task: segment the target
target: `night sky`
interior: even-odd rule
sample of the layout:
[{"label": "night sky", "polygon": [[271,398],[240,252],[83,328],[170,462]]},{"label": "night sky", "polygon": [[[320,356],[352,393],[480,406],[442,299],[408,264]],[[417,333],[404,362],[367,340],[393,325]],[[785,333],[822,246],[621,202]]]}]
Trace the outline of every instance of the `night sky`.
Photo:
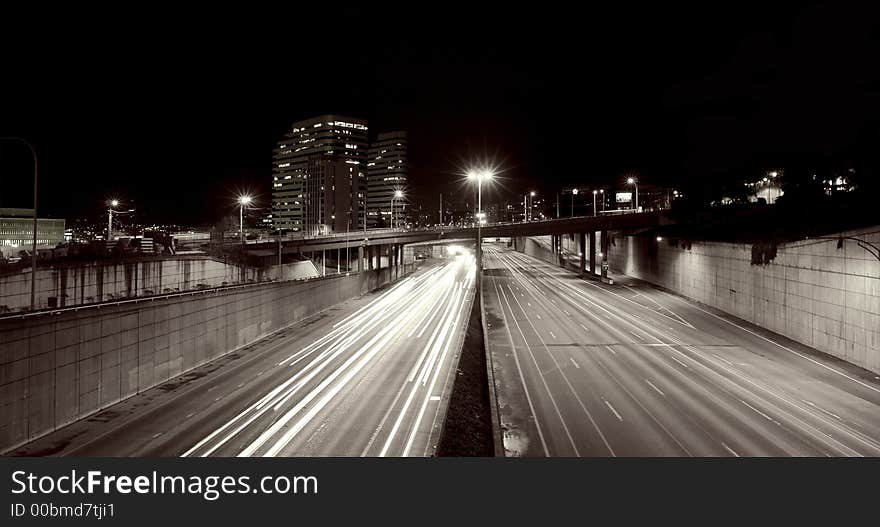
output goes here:
[{"label": "night sky", "polygon": [[[850,165],[877,169],[880,164],[880,29],[873,11],[839,4],[649,7],[628,4],[620,9],[549,10],[434,5],[433,9],[368,7],[341,11],[277,8],[257,14],[206,12],[52,12],[4,12],[0,28],[3,50],[0,89],[0,135],[27,136],[37,147],[41,160],[41,216],[100,218],[108,196],[121,196],[145,221],[207,223],[234,211],[233,196],[241,189],[251,190],[267,206],[270,198],[272,147],[294,121],[326,112],[366,117],[373,132],[405,128],[410,135],[410,175],[413,201],[436,207],[436,193],[461,187],[457,171],[471,160],[490,156],[506,170],[487,200],[535,187],[549,193],[570,185],[614,184],[628,170],[637,170],[643,183],[686,185],[742,178],[764,167]],[[31,206],[29,156],[20,146],[0,145],[0,206]]]}]

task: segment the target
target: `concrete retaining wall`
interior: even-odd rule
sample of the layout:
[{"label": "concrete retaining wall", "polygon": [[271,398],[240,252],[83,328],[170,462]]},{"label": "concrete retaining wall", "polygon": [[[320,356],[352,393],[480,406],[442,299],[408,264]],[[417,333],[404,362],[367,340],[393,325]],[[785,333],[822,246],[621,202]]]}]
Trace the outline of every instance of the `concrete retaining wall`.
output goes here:
[{"label": "concrete retaining wall", "polygon": [[[279,279],[277,266],[261,269],[243,267],[208,258],[177,258],[160,260],[145,260],[111,264],[96,263],[68,266],[38,267],[36,283],[36,301],[38,308],[48,307],[48,297],[55,297],[59,307],[101,302],[116,299],[192,290],[201,286],[216,287],[224,283],[233,284]],[[30,308],[31,273],[29,271],[0,277],[0,313]],[[317,270],[311,261],[301,261],[282,265],[281,280],[310,278],[318,276]]]},{"label": "concrete retaining wall", "polygon": [[[776,258],[766,265],[751,265],[751,245],[721,243],[693,242],[689,249],[672,246],[668,241],[657,242],[654,238],[616,237],[609,256],[612,270],[651,282],[869,370],[880,373],[880,262],[853,241],[846,241],[839,250],[835,240],[806,240],[779,246]],[[880,228],[844,233],[880,245]]]},{"label": "concrete retaining wall", "polygon": [[[554,257],[551,236],[521,237],[513,238],[516,249],[528,255],[549,263],[556,265],[560,264],[559,260]],[[580,264],[580,258],[579,254],[581,250],[577,236],[563,235],[560,239],[562,261],[567,269],[577,272]],[[595,232],[597,252],[597,260],[595,271],[596,276],[601,275],[601,259],[598,254],[601,246],[601,232]],[[589,262],[589,251],[587,251],[587,262]],[[589,268],[589,263],[587,263],[587,271]]]},{"label": "concrete retaining wall", "polygon": [[[344,300],[352,298],[388,283],[392,279],[390,268],[376,271],[295,282],[279,282],[233,287],[58,311],[31,316],[0,319],[0,452],[6,451],[172,378],[213,359],[257,340]],[[412,272],[413,264],[407,264],[402,273]]]}]

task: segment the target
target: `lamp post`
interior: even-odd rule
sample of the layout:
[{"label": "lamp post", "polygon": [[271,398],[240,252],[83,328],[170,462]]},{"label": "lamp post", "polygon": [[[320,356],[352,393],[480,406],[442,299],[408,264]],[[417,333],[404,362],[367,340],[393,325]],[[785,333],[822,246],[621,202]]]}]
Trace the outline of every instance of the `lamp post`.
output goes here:
[{"label": "lamp post", "polygon": [[531,221],[533,216],[533,199],[536,195],[536,191],[531,191],[529,194],[530,199],[529,200],[529,208],[528,213],[529,221]]},{"label": "lamp post", "polygon": [[636,179],[632,177],[627,178],[627,183],[631,185],[634,185],[635,189],[635,210],[637,213],[639,209],[638,200],[638,187]]},{"label": "lamp post", "polygon": [[597,216],[597,211],[596,198],[598,193],[597,189],[592,191],[593,197],[593,213],[594,211],[593,217]]},{"label": "lamp post", "polygon": [[492,180],[493,174],[487,170],[476,170],[468,172],[467,177],[471,180],[475,180],[477,184],[478,195],[477,206],[477,235],[476,252],[477,274],[477,280],[480,280],[480,276],[482,271],[482,245],[481,228],[483,216],[481,205],[481,190],[483,180]]},{"label": "lamp post", "polygon": [[395,200],[403,197],[403,192],[400,190],[396,190],[393,195],[391,201],[391,229],[395,228],[395,208],[394,204]]},{"label": "lamp post", "polygon": [[238,198],[238,202],[240,206],[240,242],[243,246],[245,242],[243,230],[243,212],[244,208],[252,202],[252,197],[247,195],[243,195]]},{"label": "lamp post", "polygon": [[131,213],[135,211],[135,209],[131,209],[124,211],[118,211],[113,209],[121,204],[117,199],[113,199],[108,202],[108,218],[107,241],[107,246],[109,250],[109,243],[112,242],[113,218],[114,215],[127,214]]},{"label": "lamp post", "polygon": [[31,278],[31,311],[35,310],[36,306],[35,293],[36,268],[37,262],[36,246],[37,236],[38,179],[38,161],[35,149],[31,143],[20,137],[11,136],[9,137],[0,137],[0,140],[19,142],[27,146],[32,155],[34,171],[33,178],[33,216],[32,239],[31,264],[32,269]]},{"label": "lamp post", "polygon": [[108,204],[108,218],[107,239],[108,245],[112,240],[112,227],[114,208],[119,205],[119,201],[113,198]]},{"label": "lamp post", "polygon": [[575,216],[574,215],[573,213],[574,211],[574,199],[575,197],[578,193],[579,192],[577,188],[576,188],[572,190],[571,207],[571,217]]}]

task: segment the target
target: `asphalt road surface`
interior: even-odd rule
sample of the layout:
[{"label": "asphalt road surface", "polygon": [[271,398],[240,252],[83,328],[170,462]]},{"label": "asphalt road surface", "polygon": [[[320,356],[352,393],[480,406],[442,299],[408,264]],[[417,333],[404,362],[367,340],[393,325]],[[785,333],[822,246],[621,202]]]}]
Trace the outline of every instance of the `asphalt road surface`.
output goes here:
[{"label": "asphalt road surface", "polygon": [[876,375],[721,313],[636,281],[615,278],[615,286],[582,279],[571,272],[497,245],[485,245],[483,290],[491,354],[503,430],[505,454],[512,456],[880,456],[880,382]]},{"label": "asphalt road surface", "polygon": [[23,455],[133,456],[427,456],[433,454],[447,405],[474,290],[474,256],[463,255],[423,265],[417,272],[384,289],[341,304],[273,336],[36,441],[13,453]]}]

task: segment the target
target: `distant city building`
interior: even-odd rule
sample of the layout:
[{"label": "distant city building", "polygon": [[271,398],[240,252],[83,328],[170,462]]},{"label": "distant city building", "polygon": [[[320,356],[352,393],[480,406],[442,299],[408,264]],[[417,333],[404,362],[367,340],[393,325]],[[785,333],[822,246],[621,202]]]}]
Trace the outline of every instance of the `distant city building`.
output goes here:
[{"label": "distant city building", "polygon": [[272,218],[275,229],[290,231],[304,231],[312,234],[334,230],[362,227],[366,184],[365,164],[368,145],[368,124],[366,120],[334,115],[323,115],[295,123],[273,151],[273,173]]},{"label": "distant city building", "polygon": [[467,201],[465,198],[469,194],[466,192],[443,192],[443,225],[461,225],[473,222],[473,214],[472,203]]},{"label": "distant city building", "polygon": [[829,179],[823,180],[823,189],[826,195],[832,195],[836,193],[847,192],[853,191],[856,187],[850,180],[851,176],[855,175],[855,169],[850,168],[842,172],[835,171]]},{"label": "distant city building", "polygon": [[[17,257],[19,252],[23,250],[30,252],[33,241],[33,209],[9,208],[1,208],[0,213],[0,251],[5,256]],[[52,248],[65,240],[65,219],[59,219],[37,218],[37,248]]]},{"label": "distant city building", "polygon": [[394,199],[394,217],[396,221],[402,221],[407,191],[407,133],[402,131],[379,133],[369,150],[369,154],[367,162],[367,207],[368,227],[376,227],[380,225],[390,226],[392,222],[392,199],[397,191],[403,192],[403,198]]}]

